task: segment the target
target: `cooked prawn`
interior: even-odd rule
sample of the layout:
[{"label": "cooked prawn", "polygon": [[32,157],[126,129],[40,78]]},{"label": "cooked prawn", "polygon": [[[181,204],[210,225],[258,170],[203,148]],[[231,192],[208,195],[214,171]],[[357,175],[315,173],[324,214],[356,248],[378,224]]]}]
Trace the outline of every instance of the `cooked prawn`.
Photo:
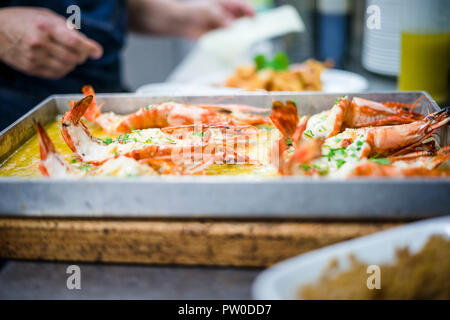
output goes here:
[{"label": "cooked prawn", "polygon": [[435,156],[430,156],[422,157],[413,163],[410,162],[399,164],[400,160],[391,164],[384,165],[371,161],[365,161],[355,167],[347,177],[395,177],[399,178],[414,177],[441,177],[450,176],[450,171],[446,170],[436,170],[437,167],[450,159],[450,154],[448,149],[443,149],[443,152]]},{"label": "cooked prawn", "polygon": [[233,104],[220,106],[208,105],[191,105],[169,102],[146,106],[131,114],[125,115],[119,115],[112,112],[106,113],[100,113],[101,106],[97,105],[93,88],[90,86],[85,86],[81,89],[86,96],[90,95],[94,97],[84,116],[90,121],[97,123],[101,128],[110,133],[127,133],[135,129],[160,128],[171,126],[185,125],[197,123],[237,125],[244,125],[269,124],[271,120],[266,116],[247,113],[263,113],[270,110],[242,105]]},{"label": "cooked prawn", "polygon": [[141,164],[134,159],[122,156],[110,159],[98,166],[90,166],[87,164],[77,167],[69,165],[64,159],[56,150],[53,143],[44,128],[40,123],[36,123],[36,128],[39,142],[40,156],[39,169],[44,177],[74,177],[95,176],[117,176],[121,177],[132,176],[153,175],[157,173],[149,166],[144,164]]},{"label": "cooked prawn", "polygon": [[[284,137],[290,137],[291,146],[287,147],[283,139],[279,140],[275,146],[280,151],[279,162],[279,170],[281,174],[292,174],[299,166],[303,168],[303,174],[310,175],[322,172],[332,173],[340,170],[349,171],[362,160],[373,156],[378,157],[388,155],[396,156],[416,150],[420,146],[425,146],[429,153],[434,149],[433,145],[422,143],[431,137],[437,130],[450,122],[450,111],[446,109],[430,114],[421,120],[399,125],[395,125],[346,129],[342,132],[331,136],[325,139],[319,135],[309,134],[305,140],[306,131],[311,127],[312,116],[309,120],[306,116],[302,123],[296,116],[296,106],[292,103],[283,104],[274,102],[274,110],[270,116],[275,125],[280,131]],[[308,163],[314,160],[314,170]],[[311,143],[303,143],[309,139]],[[298,134],[303,137],[300,141]],[[345,98],[340,100],[345,103]]]},{"label": "cooked prawn", "polygon": [[[197,126],[193,125],[174,128],[166,128],[162,130],[156,128],[137,130],[106,142],[94,137],[83,123],[81,118],[88,108],[93,98],[92,96],[87,96],[74,105],[72,109],[68,111],[62,119],[61,133],[66,143],[80,160],[89,162],[93,164],[100,164],[107,160],[121,155],[139,160],[163,156],[171,156],[178,158],[182,153],[183,157],[202,152],[206,154],[214,154],[223,150],[228,151],[227,156],[233,155],[245,160],[249,159],[244,155],[239,155],[234,149],[239,140],[240,131],[244,128],[248,129],[252,126],[237,127],[229,126],[225,127],[235,134],[230,138],[216,125]],[[176,130],[182,129],[182,134]],[[187,129],[190,134],[185,134]],[[248,144],[248,140],[243,142]],[[244,139],[247,136],[243,134]]]},{"label": "cooked prawn", "polygon": [[350,100],[346,97],[342,97],[336,101],[332,108],[314,115],[311,118],[306,133],[306,138],[315,137],[327,138],[333,136],[347,128],[356,128],[374,126],[401,124],[410,123],[422,119],[422,115],[413,112],[415,104],[411,105],[408,109],[406,104],[381,103],[357,97]]},{"label": "cooked prawn", "polygon": [[367,154],[384,154],[395,151],[394,155],[406,153],[419,145],[425,140],[430,137],[440,128],[446,125],[450,122],[450,108],[446,108],[428,115],[423,119],[408,124],[389,126],[385,126],[359,129],[367,132],[367,141],[370,147]]}]

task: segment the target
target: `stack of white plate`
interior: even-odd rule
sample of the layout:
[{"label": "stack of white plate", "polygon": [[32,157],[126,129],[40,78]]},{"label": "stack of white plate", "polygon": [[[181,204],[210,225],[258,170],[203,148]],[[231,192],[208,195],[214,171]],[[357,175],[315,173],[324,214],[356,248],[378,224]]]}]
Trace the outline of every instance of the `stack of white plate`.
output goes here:
[{"label": "stack of white plate", "polygon": [[[400,42],[402,23],[402,16],[403,0],[367,0],[367,7],[373,5],[378,6],[381,20],[380,29],[369,29],[365,23],[362,54],[362,63],[365,68],[370,71],[381,74],[394,76],[398,75],[400,60]],[[366,16],[366,23],[369,16]]]}]

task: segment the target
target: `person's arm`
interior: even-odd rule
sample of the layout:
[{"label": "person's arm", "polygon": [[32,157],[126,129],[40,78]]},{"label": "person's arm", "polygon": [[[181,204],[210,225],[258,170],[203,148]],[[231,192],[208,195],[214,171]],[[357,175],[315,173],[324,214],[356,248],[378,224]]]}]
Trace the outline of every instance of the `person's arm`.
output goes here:
[{"label": "person's arm", "polygon": [[0,9],[0,60],[6,64],[26,74],[45,78],[56,79],[63,77],[79,64],[83,63],[88,58],[98,59],[103,53],[102,47],[96,42],[88,38],[78,31],[69,29],[64,18],[47,9],[34,7],[10,7]]},{"label": "person's arm", "polygon": [[253,15],[253,9],[243,0],[204,0],[188,1],[166,0],[128,0],[129,14],[129,25],[131,30],[136,32],[148,34],[178,36],[182,36],[192,38],[197,38],[204,33],[213,29],[227,26],[235,19],[240,17]]}]

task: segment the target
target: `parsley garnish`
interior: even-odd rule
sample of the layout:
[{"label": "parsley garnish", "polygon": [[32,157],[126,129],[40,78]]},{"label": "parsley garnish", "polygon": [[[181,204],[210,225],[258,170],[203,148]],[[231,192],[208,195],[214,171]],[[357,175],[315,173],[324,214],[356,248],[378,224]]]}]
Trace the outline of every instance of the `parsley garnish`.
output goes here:
[{"label": "parsley garnish", "polygon": [[390,161],[386,158],[370,158],[369,160],[377,163],[381,165],[386,165],[390,164]]},{"label": "parsley garnish", "polygon": [[286,138],[285,143],[287,144],[285,145],[292,146],[292,142],[290,138]]},{"label": "parsley garnish", "polygon": [[106,138],[102,140],[104,142],[102,143],[109,144],[113,142],[113,139],[111,138]]},{"label": "parsley garnish", "polygon": [[343,97],[339,97],[335,100],[334,105],[338,104],[342,98],[343,99],[347,97],[345,96],[341,96]]},{"label": "parsley garnish", "polygon": [[328,159],[329,160],[337,154],[340,153],[341,155],[346,156],[347,155],[346,148],[344,147],[340,148],[330,148],[329,153],[326,155],[322,155],[322,157],[327,157]]},{"label": "parsley garnish", "polygon": [[83,165],[77,169],[81,170],[88,171],[89,171],[90,167],[90,166],[89,164],[85,164]]},{"label": "parsley garnish", "polygon": [[304,132],[304,135],[309,138],[313,138],[314,136],[313,132],[310,130],[308,130]]},{"label": "parsley garnish", "polygon": [[307,164],[306,163],[301,165],[300,164],[300,168],[304,170],[304,171],[308,171],[312,168]]},{"label": "parsley garnish", "polygon": [[193,133],[191,133],[195,136],[204,137],[204,132],[199,132],[193,131]]},{"label": "parsley garnish", "polygon": [[285,54],[280,52],[276,54],[272,60],[268,60],[264,55],[258,55],[254,57],[254,61],[256,66],[257,71],[268,68],[275,70],[279,70],[279,71],[288,69],[290,63],[288,58]]},{"label": "parsley garnish", "polygon": [[119,136],[117,140],[119,141],[117,142],[124,143],[128,142],[129,138],[129,133],[125,133],[127,134],[124,134],[123,138],[122,135]]},{"label": "parsley garnish", "polygon": [[313,164],[313,167],[318,170],[316,171],[320,174],[318,175],[327,175],[328,173],[328,169],[326,168],[322,169],[319,165],[315,164]]},{"label": "parsley garnish", "polygon": [[342,159],[337,159],[336,161],[338,169],[343,165],[347,162],[346,161]]}]

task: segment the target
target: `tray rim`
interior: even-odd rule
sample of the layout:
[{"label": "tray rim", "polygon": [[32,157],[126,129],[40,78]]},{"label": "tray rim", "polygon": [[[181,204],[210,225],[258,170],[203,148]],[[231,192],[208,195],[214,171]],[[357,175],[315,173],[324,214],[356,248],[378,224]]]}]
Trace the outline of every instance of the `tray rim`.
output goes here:
[{"label": "tray rim", "polygon": [[[356,181],[368,182],[381,181],[396,181],[413,182],[436,181],[444,181],[450,184],[450,179],[434,178],[410,178],[406,179],[398,178],[356,178],[349,180],[325,179],[309,179],[302,177],[258,177],[252,176],[247,178],[245,174],[238,177],[218,176],[197,176],[193,177],[193,181],[206,180],[205,182],[216,180],[226,180],[228,178],[234,182],[243,181],[268,181],[272,182],[277,181],[292,181],[306,183],[318,181],[325,182],[333,181],[335,182],[339,181],[345,183]],[[133,178],[110,178],[97,177],[90,179],[62,178],[54,178],[50,179],[43,177],[10,177],[0,176],[0,183],[8,183],[30,181],[44,182],[55,181],[100,181],[116,183],[117,182],[121,183],[134,180]],[[234,94],[230,97],[263,96],[311,96],[319,96],[323,95],[328,96],[339,96],[341,93],[325,93],[318,91],[305,91],[295,92],[275,91],[269,92],[265,91],[247,92],[245,91]],[[30,117],[33,113],[41,108],[51,101],[63,98],[68,99],[83,97],[83,94],[55,94],[48,97],[42,101],[13,123],[0,132],[0,138],[18,123]],[[344,95],[355,96],[365,94],[421,94],[425,96],[433,106],[440,110],[442,109],[432,97],[425,91],[418,90],[416,91],[386,91],[347,93]],[[143,98],[147,97],[152,98],[166,98],[170,96],[163,95],[140,93],[98,93],[95,97],[102,98],[131,98],[136,97]],[[179,181],[182,180],[188,181],[191,177],[185,176],[166,176],[162,177],[140,177],[133,181],[154,182],[175,178]],[[228,95],[219,94],[206,96],[202,94],[195,95],[195,94],[174,94],[169,97],[229,97]],[[0,165],[2,165],[18,149],[15,149],[12,154],[5,159]]]},{"label": "tray rim", "polygon": [[[238,218],[311,219],[361,219],[414,219],[446,214],[445,210],[450,203],[444,195],[450,184],[450,179],[434,178],[358,178],[346,180],[328,179],[310,179],[302,177],[274,177],[241,175],[237,176],[176,176],[125,178],[114,178],[100,177],[84,179],[65,178],[25,177],[0,177],[0,189],[6,192],[0,199],[0,216],[39,217],[77,217],[178,218],[219,218],[234,219]],[[54,202],[49,205],[44,201],[62,201],[61,194],[68,196],[72,189],[78,197],[83,197],[86,190],[97,192],[99,186],[103,186],[113,194],[122,196],[122,187],[131,187],[135,190],[140,190],[135,197],[136,201],[143,201],[142,205],[154,205],[154,207],[127,206],[122,204],[117,208],[106,200],[99,200],[94,196],[87,205],[78,204],[74,207],[65,205],[59,214]],[[144,197],[142,189],[158,193],[166,199],[173,199],[176,194],[185,192],[187,186],[199,187],[204,196],[210,193],[213,185],[223,192],[234,197],[244,207],[231,207],[222,200],[223,207],[216,208],[210,203],[194,206],[190,197],[192,192],[182,195],[181,200],[186,209],[178,204],[162,205],[162,199],[155,202]],[[307,209],[301,205],[313,198],[313,204],[318,201],[316,193],[321,191],[323,186],[330,193],[341,186],[342,191],[358,192],[362,186],[368,186],[371,191],[362,192],[362,196],[368,196],[384,187],[392,191],[396,198],[390,205],[391,210],[376,207],[383,202],[379,196],[374,199],[365,199],[374,206],[367,208],[367,202],[360,205],[336,206],[343,201],[352,201],[351,195],[343,194],[345,199],[334,196],[329,204],[307,205]],[[250,93],[244,92],[239,94],[229,95],[195,95],[175,94],[170,96],[154,94],[119,93],[111,94],[98,94],[98,98],[140,98],[167,99],[181,97],[187,99],[210,98],[223,97],[228,98],[275,97],[284,100],[304,96],[325,96],[329,98],[341,95],[338,93],[306,92],[292,92]],[[274,204],[260,208],[258,194],[240,196],[237,191],[250,192],[257,190],[272,198],[266,200],[273,201],[273,195],[285,197],[279,190],[288,191],[296,187],[306,192],[302,199],[289,200],[280,207]],[[4,134],[18,123],[28,118],[42,107],[55,108],[48,103],[54,103],[58,114],[61,110],[61,104],[70,99],[76,99],[84,95],[78,94],[62,94],[48,97],[0,133]],[[384,92],[345,93],[350,96],[369,95],[407,95],[424,96],[437,111],[441,109],[428,93],[421,91],[388,91]],[[409,190],[413,190],[415,199],[408,209],[401,206],[401,197]],[[47,189],[51,193],[44,196],[47,200],[37,201],[32,193]],[[430,207],[417,201],[425,201],[419,196],[428,188],[434,192],[425,192],[426,201],[438,201]],[[160,190],[172,192],[164,197]],[[194,201],[203,201],[201,197],[196,196]],[[218,196],[214,196],[212,201],[219,200]],[[179,213],[174,211],[182,208]],[[16,201],[10,203],[4,201]]]}]

